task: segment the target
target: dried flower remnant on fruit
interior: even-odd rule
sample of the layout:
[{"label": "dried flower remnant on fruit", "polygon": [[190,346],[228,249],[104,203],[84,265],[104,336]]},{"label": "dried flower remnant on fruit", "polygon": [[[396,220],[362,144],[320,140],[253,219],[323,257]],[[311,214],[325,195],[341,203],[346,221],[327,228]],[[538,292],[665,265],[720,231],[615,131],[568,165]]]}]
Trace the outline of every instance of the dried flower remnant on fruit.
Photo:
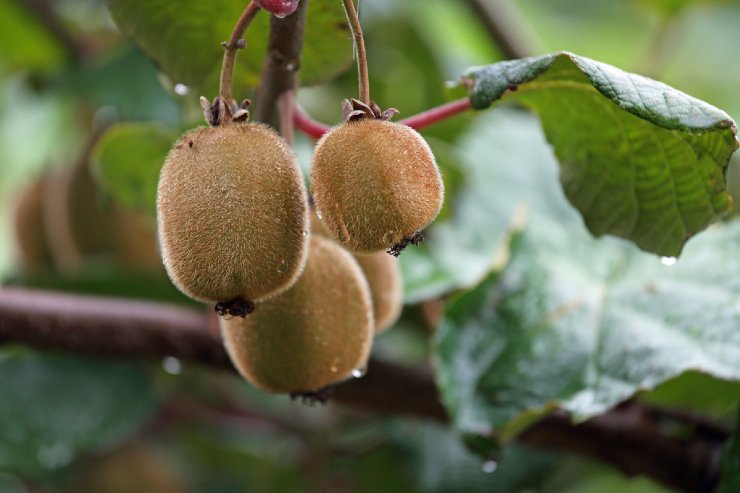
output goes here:
[{"label": "dried flower remnant on fruit", "polygon": [[312,172],[313,193],[318,213],[333,237],[352,252],[369,253],[391,249],[399,254],[401,244],[413,244],[418,241],[418,233],[434,220],[442,206],[444,186],[432,152],[425,140],[414,130],[404,125],[385,120],[377,107],[364,109],[355,101],[354,109],[347,114],[349,121],[333,128],[318,143],[314,154]]},{"label": "dried flower remnant on fruit", "polygon": [[369,288],[360,268],[350,254],[329,240],[316,236],[311,238],[307,263],[303,273],[293,287],[278,296],[256,303],[256,311],[247,318],[220,319],[220,323],[225,346],[235,366],[244,377],[255,386],[268,392],[307,395],[351,378],[354,369],[366,366],[373,338],[374,326]]},{"label": "dried flower remnant on fruit", "polygon": [[217,310],[228,316],[243,316],[253,309],[253,303],[283,291],[294,283],[305,264],[308,221],[305,187],[292,151],[276,133],[267,127],[259,124],[231,123],[221,127],[196,129],[186,133],[170,152],[161,173],[157,198],[158,228],[164,263],[171,280],[181,291],[195,299],[219,304]]},{"label": "dried flower remnant on fruit", "polygon": [[334,391],[334,386],[328,386],[314,392],[296,393],[291,393],[290,396],[291,400],[300,400],[304,405],[315,406],[316,404],[325,405],[329,400]]}]

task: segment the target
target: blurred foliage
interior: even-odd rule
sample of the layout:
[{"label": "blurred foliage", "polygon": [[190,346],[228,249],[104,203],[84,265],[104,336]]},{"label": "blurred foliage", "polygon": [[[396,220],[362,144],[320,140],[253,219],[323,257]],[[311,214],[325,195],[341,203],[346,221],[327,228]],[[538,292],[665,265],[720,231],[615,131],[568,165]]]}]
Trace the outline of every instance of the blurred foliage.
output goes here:
[{"label": "blurred foliage", "polygon": [[[582,415],[596,414],[630,395],[649,405],[681,410],[733,427],[740,395],[736,265],[737,226],[731,219],[690,241],[677,265],[670,267],[616,239],[593,239],[559,187],[557,159],[533,117],[508,107],[455,117],[424,131],[439,160],[448,193],[445,208],[423,246],[402,254],[407,308],[396,327],[378,339],[375,350],[381,356],[422,366],[433,358],[458,429],[392,417],[363,416],[333,404],[313,409],[250,389],[241,380],[164,361],[160,370],[146,364],[38,354],[12,347],[0,350],[0,492],[21,493],[36,489],[98,493],[131,491],[131,480],[142,493],[275,491],[430,492],[664,493],[664,489],[643,478],[626,478],[604,465],[509,444],[484,457],[471,452],[457,433],[505,424],[511,433],[557,403]],[[192,304],[172,287],[159,265],[152,221],[154,185],[162,157],[181,130],[203,124],[197,97],[216,88],[221,48],[242,6],[241,2],[146,2],[148,16],[132,9],[133,0],[109,0],[108,5],[136,42],[119,33],[102,0],[0,0],[0,279],[7,284]],[[516,2],[540,55],[563,49],[658,79],[740,117],[740,69],[735,52],[740,40],[740,3],[729,0],[523,0]],[[382,107],[397,107],[404,118],[462,95],[448,85],[470,67],[500,62],[501,53],[474,12],[460,0],[362,0],[361,5],[374,97]],[[299,101],[314,118],[330,123],[340,121],[340,101],[357,93],[356,72],[349,69],[352,52],[338,2],[311,0],[314,14],[301,77],[316,85],[300,90]],[[250,32],[237,81],[245,90],[254,86],[266,45],[264,15]],[[739,473],[737,437],[725,452],[726,491],[734,491]],[[300,135],[295,146],[304,169],[308,168],[312,142]],[[446,305],[445,323],[431,348],[428,339]],[[596,322],[600,305],[612,317],[613,331]],[[83,201],[62,200],[84,180]],[[215,20],[197,15],[220,6],[222,14]],[[452,299],[438,305],[421,302],[451,294]],[[161,26],[176,17],[180,27]]]}]

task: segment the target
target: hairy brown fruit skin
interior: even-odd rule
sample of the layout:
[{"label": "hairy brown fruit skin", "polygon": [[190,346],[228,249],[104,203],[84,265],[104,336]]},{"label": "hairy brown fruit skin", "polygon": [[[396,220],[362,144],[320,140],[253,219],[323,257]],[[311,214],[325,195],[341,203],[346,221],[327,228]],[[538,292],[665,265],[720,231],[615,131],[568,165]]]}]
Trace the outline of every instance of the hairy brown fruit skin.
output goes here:
[{"label": "hairy brown fruit skin", "polygon": [[370,253],[390,248],[431,223],[440,211],[443,202],[444,188],[434,157],[426,141],[414,130],[402,124],[368,118],[341,124],[330,131],[318,142],[313,158],[312,177],[314,199],[321,218],[335,239],[352,252]]},{"label": "hairy brown fruit skin", "polygon": [[321,237],[311,237],[309,255],[304,272],[293,287],[278,296],[258,303],[255,311],[250,317],[225,319],[220,321],[224,343],[233,363],[242,375],[255,386],[265,391],[275,393],[309,393],[350,378],[353,371],[366,365],[373,338],[373,320],[369,289],[359,267],[350,254],[329,240]]},{"label": "hairy brown fruit skin", "polygon": [[292,151],[276,133],[264,125],[247,124],[210,128],[200,128],[187,132],[170,151],[160,176],[157,203],[159,237],[165,266],[173,282],[181,291],[195,299],[212,302],[227,301],[238,298],[255,301],[276,295],[292,285],[305,265],[308,223],[306,191]]},{"label": "hairy brown fruit skin", "polygon": [[[398,259],[384,252],[380,252],[372,254],[357,254],[353,256],[362,270],[370,288],[375,324],[375,333],[378,334],[390,328],[399,318],[403,305],[402,279]],[[314,212],[311,216],[311,233],[331,238],[325,226]]]}]

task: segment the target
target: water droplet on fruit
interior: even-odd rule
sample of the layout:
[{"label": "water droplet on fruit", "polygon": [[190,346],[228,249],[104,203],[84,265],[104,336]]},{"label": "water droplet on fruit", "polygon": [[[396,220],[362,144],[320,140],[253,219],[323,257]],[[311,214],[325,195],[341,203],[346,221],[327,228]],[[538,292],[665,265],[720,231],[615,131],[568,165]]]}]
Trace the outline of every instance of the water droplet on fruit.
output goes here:
[{"label": "water droplet on fruit", "polygon": [[367,372],[367,368],[366,367],[362,367],[356,369],[352,371],[352,375],[353,377],[358,379],[363,377]]},{"label": "water droplet on fruit", "polygon": [[496,471],[498,464],[496,461],[490,460],[485,462],[484,462],[482,466],[482,471],[487,474],[490,474]]},{"label": "water droplet on fruit", "polygon": [[662,257],[661,259],[661,263],[666,266],[671,267],[669,266],[674,266],[677,262],[677,258],[675,257]]},{"label": "water droplet on fruit", "polygon": [[180,83],[176,83],[174,87],[174,91],[177,95],[182,96],[186,96],[189,92],[190,88],[184,84]]},{"label": "water droplet on fruit", "polygon": [[288,268],[288,263],[284,258],[280,263],[277,270],[279,273],[283,273],[287,272]]},{"label": "water droplet on fruit", "polygon": [[382,241],[383,243],[388,245],[395,242],[393,241],[395,232],[393,230],[386,232],[383,236]]},{"label": "water droplet on fruit", "polygon": [[339,370],[339,366],[341,362],[341,360],[338,356],[337,358],[335,358],[330,369],[331,372],[333,373],[337,373]]}]

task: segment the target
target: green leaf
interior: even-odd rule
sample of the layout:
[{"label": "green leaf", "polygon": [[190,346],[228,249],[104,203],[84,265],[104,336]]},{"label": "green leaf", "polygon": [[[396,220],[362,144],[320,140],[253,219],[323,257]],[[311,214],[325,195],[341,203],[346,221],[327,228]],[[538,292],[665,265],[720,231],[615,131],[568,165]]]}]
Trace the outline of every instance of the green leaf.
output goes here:
[{"label": "green leaf", "polygon": [[44,73],[53,71],[63,65],[67,56],[61,45],[53,36],[22,3],[11,0],[0,0],[0,10],[3,14],[0,18],[0,68],[9,70],[26,69]]},{"label": "green leaf", "polygon": [[154,217],[158,178],[165,158],[177,137],[173,131],[155,123],[123,123],[110,127],[96,145],[91,154],[91,161],[93,172],[104,190],[118,203],[127,208],[140,210]]},{"label": "green leaf", "polygon": [[723,448],[721,476],[722,480],[720,488],[720,493],[731,493],[740,491],[740,409],[739,407],[738,418],[738,427],[733,435]]},{"label": "green leaf", "polygon": [[[223,50],[220,44],[228,39],[246,4],[229,0],[214,0],[206,2],[198,0],[184,0],[173,2],[162,0],[108,0],[108,7],[117,25],[141,47],[175,83],[185,84],[210,97],[216,96]],[[312,0],[308,8],[308,16],[300,75],[303,84],[315,84],[332,78],[349,66],[352,59],[352,47],[341,2],[329,0]],[[237,87],[256,88],[267,48],[269,16],[262,11],[247,31],[247,48],[239,54],[235,79]]]},{"label": "green leaf", "polygon": [[614,67],[566,52],[500,63],[470,70],[465,77],[472,85],[470,98],[475,108],[483,109],[500,99],[517,101],[532,110],[540,117],[547,139],[552,145],[560,163],[560,178],[567,197],[583,216],[590,231],[597,236],[610,234],[631,240],[642,249],[662,255],[678,256],[687,240],[730,210],[731,202],[726,189],[724,176],[730,156],[738,147],[735,124],[723,111],[659,82],[622,71]]},{"label": "green leaf", "polygon": [[515,433],[520,425],[558,406],[569,411],[580,420],[599,414],[643,389],[650,389],[691,369],[728,381],[740,381],[740,335],[736,329],[740,314],[740,285],[733,278],[733,269],[740,268],[735,252],[740,245],[740,223],[707,232],[688,247],[683,262],[671,268],[621,245],[595,242],[557,224],[538,220],[513,244],[511,264],[500,274],[493,275],[476,289],[459,297],[450,307],[438,336],[439,380],[447,406],[462,430],[478,433],[500,430],[503,435]]},{"label": "green leaf", "polygon": [[[692,369],[722,380],[740,382],[740,333],[736,330],[740,315],[740,284],[734,274],[740,267],[736,252],[740,245],[740,221],[717,226],[690,242],[682,259],[672,267],[620,240],[608,238],[594,239],[582,228],[579,216],[562,212],[568,206],[559,189],[542,176],[552,176],[552,160],[529,162],[527,175],[499,164],[496,189],[511,201],[522,200],[528,208],[530,219],[525,231],[513,239],[507,268],[492,274],[476,288],[452,301],[436,337],[438,378],[445,403],[457,426],[466,433],[485,434],[495,431],[508,438],[525,425],[558,406],[573,413],[577,420],[600,414],[639,391],[651,389]],[[492,115],[479,123],[470,139],[481,147],[513,120],[525,126],[526,116]],[[513,148],[488,149],[498,163],[507,163]],[[542,145],[534,139],[530,147]]]},{"label": "green leaf", "polygon": [[557,165],[532,117],[526,114],[502,109],[477,120],[474,126],[477,130],[461,138],[454,148],[433,139],[429,141],[439,162],[445,182],[447,217],[438,219],[425,233],[426,239],[422,246],[406,249],[400,257],[407,304],[434,298],[454,290],[474,287],[486,276],[501,254],[517,212],[524,204],[536,204],[566,219],[577,219],[576,213],[562,199],[557,188]]},{"label": "green leaf", "polygon": [[120,443],[140,428],[156,409],[157,401],[152,383],[147,375],[138,368],[127,364],[102,362],[86,358],[29,353],[9,354],[0,354],[0,426],[0,470],[36,475],[66,466],[79,452],[97,450]]}]

